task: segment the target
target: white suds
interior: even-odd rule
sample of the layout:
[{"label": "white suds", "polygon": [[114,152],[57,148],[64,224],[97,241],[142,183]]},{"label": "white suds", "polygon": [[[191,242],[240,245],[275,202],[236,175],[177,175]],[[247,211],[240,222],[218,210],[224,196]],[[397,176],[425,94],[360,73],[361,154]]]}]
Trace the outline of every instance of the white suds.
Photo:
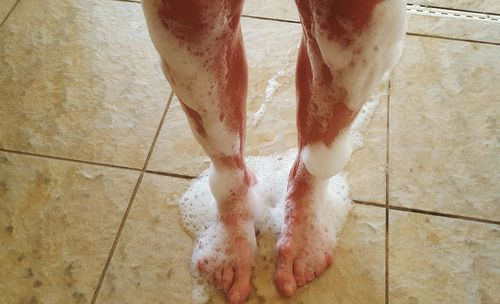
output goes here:
[{"label": "white suds", "polygon": [[350,130],[348,129],[338,134],[334,142],[329,146],[327,146],[322,142],[306,145],[303,150],[302,156],[302,160],[309,172],[315,176],[323,179],[327,179],[341,171],[346,165],[351,156],[352,150],[350,142]]},{"label": "white suds", "polygon": [[[282,229],[284,218],[284,205],[289,171],[296,156],[296,150],[291,150],[282,154],[264,157],[250,157],[246,159],[248,167],[256,174],[258,182],[253,191],[255,207],[255,229],[259,231],[262,236],[276,237]],[[194,261],[214,250],[213,245],[225,237],[219,230],[217,204],[210,189],[210,184],[217,183],[213,187],[221,190],[215,190],[216,193],[221,192],[225,185],[223,180],[241,177],[215,176],[212,168],[208,169],[192,182],[189,189],[184,193],[179,204],[183,223],[187,231],[197,240],[192,259]],[[332,238],[328,241],[331,247],[335,246],[337,236],[341,229],[350,208],[349,188],[346,178],[348,173],[341,172],[328,180],[328,191],[318,191],[323,193],[318,203],[318,225],[329,231]],[[346,132],[343,140],[345,144],[351,143],[353,150],[361,148],[362,144],[352,144],[353,142],[362,143],[361,133],[367,129],[371,118],[379,103],[380,98],[385,93],[374,93],[371,100],[364,105],[352,125],[350,135]],[[192,295],[192,303],[197,304],[207,303],[216,290],[201,276],[194,263],[192,269],[194,280]],[[254,269],[259,269],[260,265],[256,265]],[[225,258],[221,255],[214,258]],[[358,137],[354,138],[355,133]]]},{"label": "white suds", "polygon": [[353,152],[361,149],[364,145],[363,137],[362,133],[364,133],[368,128],[372,117],[375,111],[380,103],[380,98],[387,95],[386,93],[377,91],[373,93],[370,100],[366,102],[357,115],[356,119],[352,122],[351,129],[350,142]]},{"label": "white suds", "polygon": [[281,85],[277,80],[278,77],[285,75],[285,71],[283,69],[279,71],[277,72],[279,73],[274,74],[272,78],[268,80],[266,90],[265,89],[266,94],[264,102],[261,105],[258,111],[254,113],[252,120],[250,123],[251,126],[256,126],[260,121],[263,117],[266,111],[267,103],[269,103],[271,100],[273,96],[276,91]]},{"label": "white suds", "polygon": [[[330,70],[340,87],[344,88],[349,99],[347,106],[354,111],[359,110],[384,76],[389,73],[401,56],[403,43],[406,31],[405,1],[395,0],[386,0],[376,6],[369,26],[360,33],[354,30],[350,20],[337,17],[337,21],[342,28],[350,34],[351,43],[347,47],[343,44],[330,39],[329,32],[321,27],[314,27],[315,35],[323,57]],[[318,96],[317,100],[321,101],[328,97]],[[325,18],[326,14],[316,17],[320,19]],[[318,11],[324,10],[324,7],[317,7]]]},{"label": "white suds", "polygon": [[[193,274],[196,279],[192,297],[193,303],[206,303],[214,289],[202,280],[195,264],[201,256],[205,256],[210,252],[217,251],[212,248],[219,238],[224,238],[217,222],[217,204],[211,193],[208,180],[209,172],[208,169],[198,177],[182,197],[180,203],[181,215],[185,228],[198,240],[193,253]],[[247,157],[247,165],[256,175],[258,182],[253,191],[255,198],[255,229],[265,235],[278,235],[281,230],[284,219],[284,205],[289,171],[296,156],[296,150],[292,150],[283,154],[264,157]],[[317,203],[319,212],[318,222],[321,227],[330,232],[331,239],[327,240],[332,248],[336,243],[336,237],[340,231],[351,205],[351,201],[348,196],[349,190],[345,172],[332,177],[327,185],[328,189],[320,197]]]},{"label": "white suds", "polygon": [[302,159],[309,172],[318,177],[326,179],[340,172],[347,164],[351,156],[352,152],[362,148],[364,144],[362,133],[368,128],[372,115],[380,102],[380,98],[386,93],[376,92],[372,94],[371,99],[363,105],[356,118],[351,125],[351,129],[346,129],[341,132],[330,146],[327,146],[321,142],[305,146],[302,155]]}]

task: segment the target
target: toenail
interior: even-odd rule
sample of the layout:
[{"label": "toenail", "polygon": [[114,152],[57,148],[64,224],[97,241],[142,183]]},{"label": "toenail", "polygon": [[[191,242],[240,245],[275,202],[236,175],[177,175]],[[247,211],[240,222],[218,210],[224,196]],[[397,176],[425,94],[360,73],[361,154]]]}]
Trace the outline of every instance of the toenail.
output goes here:
[{"label": "toenail", "polygon": [[284,290],[286,294],[287,295],[291,295],[293,293],[294,289],[294,284],[291,282],[287,282],[287,284],[286,282],[284,286]]}]

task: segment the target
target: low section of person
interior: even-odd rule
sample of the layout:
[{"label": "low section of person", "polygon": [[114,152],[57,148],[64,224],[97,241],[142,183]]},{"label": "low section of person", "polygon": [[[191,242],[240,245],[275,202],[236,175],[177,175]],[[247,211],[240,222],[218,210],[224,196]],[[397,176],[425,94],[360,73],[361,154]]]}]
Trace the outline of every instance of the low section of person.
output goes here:
[{"label": "low section of person", "polygon": [[[303,29],[297,64],[296,75],[297,99],[298,154],[289,176],[285,220],[277,245],[276,268],[274,278],[277,289],[284,296],[294,295],[296,289],[317,277],[331,265],[333,252],[321,223],[317,221],[315,199],[325,191],[328,179],[342,170],[350,157],[349,134],[351,122],[381,80],[390,70],[400,57],[405,28],[405,3],[400,0],[296,0]],[[218,230],[222,236],[213,247],[215,251],[196,255],[196,266],[216,287],[224,293],[229,303],[244,303],[251,290],[250,283],[256,246],[253,205],[260,202],[251,189],[258,181],[245,165],[244,152],[247,82],[247,66],[240,22],[243,0],[204,1],[200,0],[142,0],[151,39],[160,55],[164,73],[181,103],[195,137],[212,161],[209,178],[211,190],[218,204],[219,212]]]}]

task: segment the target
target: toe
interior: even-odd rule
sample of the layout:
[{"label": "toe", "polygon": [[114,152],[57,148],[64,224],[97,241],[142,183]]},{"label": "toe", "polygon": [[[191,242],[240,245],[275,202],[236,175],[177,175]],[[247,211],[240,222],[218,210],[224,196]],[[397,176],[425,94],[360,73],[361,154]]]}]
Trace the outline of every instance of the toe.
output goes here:
[{"label": "toe", "polygon": [[298,258],[294,261],[293,271],[296,283],[298,287],[305,285],[306,281],[305,272],[305,264],[303,260]]},{"label": "toe", "polygon": [[310,266],[307,266],[305,271],[306,281],[307,282],[311,282],[315,277],[315,275],[314,268]]},{"label": "toe", "polygon": [[326,265],[327,268],[331,266],[333,262],[333,258],[331,253],[326,253],[325,256]]},{"label": "toe", "polygon": [[198,271],[203,272],[204,272],[208,263],[209,262],[205,259],[198,261],[197,265]]},{"label": "toe", "polygon": [[314,269],[315,275],[316,277],[320,276],[325,270],[327,268],[327,264],[326,259],[321,259],[316,266],[315,271]]},{"label": "toe", "polygon": [[277,265],[274,279],[276,286],[281,294],[285,296],[290,296],[294,294],[297,288],[295,280],[293,273],[293,253],[291,247],[280,247],[278,250]]},{"label": "toe", "polygon": [[225,267],[224,267],[222,275],[222,289],[225,294],[227,294],[233,282],[233,278],[234,274],[232,267],[227,266]]},{"label": "toe", "polygon": [[240,265],[235,269],[234,276],[234,281],[228,293],[227,299],[230,304],[237,304],[244,303],[250,292],[251,288],[250,284],[251,272],[251,267],[248,265]]},{"label": "toe", "polygon": [[213,281],[215,286],[217,289],[221,289],[222,288],[221,284],[222,280],[222,277],[223,267],[220,267],[215,270],[214,277]]}]

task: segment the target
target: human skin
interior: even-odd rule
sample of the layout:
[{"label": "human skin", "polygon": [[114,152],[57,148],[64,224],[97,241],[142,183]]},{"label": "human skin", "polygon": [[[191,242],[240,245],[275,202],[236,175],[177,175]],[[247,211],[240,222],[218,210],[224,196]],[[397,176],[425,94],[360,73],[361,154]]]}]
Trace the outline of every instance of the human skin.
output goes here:
[{"label": "human skin", "polygon": [[[243,150],[246,124],[247,66],[240,23],[243,0],[204,1],[200,0],[142,0],[143,8],[151,38],[161,57],[163,71],[180,101],[195,137],[212,161],[210,176],[210,188],[218,204],[219,212],[219,226],[225,238],[219,238],[214,247],[223,254],[208,253],[196,256],[198,269],[225,295],[229,303],[244,303],[251,290],[250,282],[256,244],[252,204],[259,203],[253,197],[252,187],[258,182],[245,163]],[[304,30],[297,61],[296,77],[297,99],[298,155],[289,176],[285,221],[276,246],[277,254],[274,281],[279,292],[287,297],[293,295],[297,288],[313,280],[332,264],[333,249],[325,240],[329,238],[315,220],[316,213],[313,193],[322,190],[329,177],[338,173],[338,168],[315,173],[312,165],[318,158],[313,146],[327,152],[337,144],[336,139],[347,130],[363,104],[367,100],[386,71],[394,64],[384,54],[398,53],[397,45],[405,31],[389,29],[391,25],[383,21],[391,16],[383,11],[398,10],[404,4],[398,0],[296,0]],[[403,9],[393,26],[403,27]],[[364,35],[388,30],[388,35]],[[377,6],[382,17],[373,17]],[[341,53],[344,60],[338,61],[335,52]]]},{"label": "human skin", "polygon": [[[333,250],[326,240],[329,238],[316,223],[314,192],[324,187],[325,180],[339,172],[324,170],[316,174],[308,168],[307,162],[311,163],[315,160],[304,159],[303,155],[308,146],[318,144],[330,147],[342,144],[335,142],[340,133],[349,131],[351,123],[362,106],[367,101],[381,79],[397,61],[401,53],[401,41],[405,33],[404,2],[388,0],[296,0],[303,29],[303,35],[300,45],[296,71],[297,102],[298,154],[289,176],[285,221],[283,228],[277,243],[277,263],[274,279],[278,290],[284,295],[289,296],[294,294],[297,288],[314,279],[333,263]],[[344,56],[341,62],[333,56]],[[345,163],[341,163],[338,167],[342,169]],[[318,157],[313,153],[309,158]]]}]

